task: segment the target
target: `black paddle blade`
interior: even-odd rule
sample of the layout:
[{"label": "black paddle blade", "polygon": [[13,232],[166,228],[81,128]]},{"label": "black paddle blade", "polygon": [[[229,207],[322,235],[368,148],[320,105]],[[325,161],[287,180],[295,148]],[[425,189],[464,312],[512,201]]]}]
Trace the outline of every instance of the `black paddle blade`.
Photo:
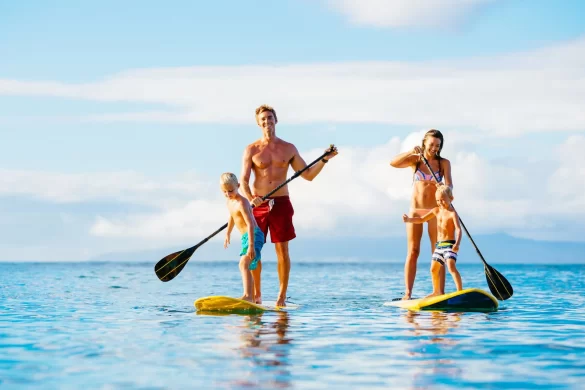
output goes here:
[{"label": "black paddle blade", "polygon": [[182,270],[185,266],[194,252],[198,248],[196,246],[190,248],[170,254],[166,256],[158,262],[155,266],[155,272],[157,276],[161,281],[166,282],[171,280],[177,276]]},{"label": "black paddle blade", "polygon": [[495,269],[486,263],[484,265],[484,269],[488,286],[493,295],[499,300],[503,301],[510,298],[513,294],[513,289],[511,285],[505,277]]}]

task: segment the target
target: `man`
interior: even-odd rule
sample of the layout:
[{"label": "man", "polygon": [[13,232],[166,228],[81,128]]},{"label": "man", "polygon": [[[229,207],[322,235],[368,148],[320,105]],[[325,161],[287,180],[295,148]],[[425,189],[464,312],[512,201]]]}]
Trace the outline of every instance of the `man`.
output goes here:
[{"label": "man", "polygon": [[[285,302],[290,270],[290,262],[288,242],[296,237],[292,219],[294,211],[289,198],[288,185],[281,188],[266,201],[262,201],[262,196],[267,194],[287,179],[287,173],[290,165],[295,172],[308,166],[294,145],[277,137],[275,131],[277,117],[274,109],[266,104],[256,108],[256,120],[263,133],[262,138],[247,146],[243,155],[242,171],[240,176],[243,195],[255,206],[253,210],[254,216],[258,225],[266,237],[270,230],[271,241],[275,246],[280,287],[276,302],[276,306],[285,306]],[[301,175],[305,179],[311,181],[319,174],[327,162],[338,153],[335,147],[332,152]],[[261,304],[261,274],[262,266],[259,262],[256,270],[252,271],[254,279],[255,301]],[[252,170],[254,174],[254,180],[251,187],[249,183]]]}]

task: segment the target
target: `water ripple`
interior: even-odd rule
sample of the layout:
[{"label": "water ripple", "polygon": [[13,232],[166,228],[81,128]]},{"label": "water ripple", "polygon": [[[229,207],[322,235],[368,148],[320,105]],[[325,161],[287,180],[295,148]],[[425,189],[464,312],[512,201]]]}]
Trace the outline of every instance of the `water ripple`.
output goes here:
[{"label": "water ripple", "polygon": [[[290,300],[303,305],[297,312],[254,315],[212,315],[194,312],[193,300],[204,295],[239,295],[241,284],[236,263],[206,263],[187,266],[180,276],[168,284],[159,282],[153,274],[151,264],[115,266],[108,264],[8,264],[0,275],[0,386],[47,389],[105,388],[178,389],[186,388],[285,389],[364,388],[372,389],[405,388],[461,389],[494,388],[577,389],[585,376],[585,277],[585,266],[497,266],[515,286],[515,296],[493,313],[410,312],[381,305],[399,294],[402,284],[400,264],[375,264],[364,267],[354,264],[296,264],[289,289]],[[485,280],[480,266],[460,266],[466,285],[485,288]],[[264,270],[264,299],[273,299],[278,286],[274,264],[267,263]],[[423,272],[417,280],[418,294],[428,293],[429,278]]]}]

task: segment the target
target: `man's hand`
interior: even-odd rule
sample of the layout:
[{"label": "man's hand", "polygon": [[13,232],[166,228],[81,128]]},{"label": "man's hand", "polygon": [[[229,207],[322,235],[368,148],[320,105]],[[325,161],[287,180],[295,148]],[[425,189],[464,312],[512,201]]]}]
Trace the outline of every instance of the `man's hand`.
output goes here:
[{"label": "man's hand", "polygon": [[338,154],[338,151],[336,147],[332,144],[331,144],[329,148],[324,151],[326,152],[331,151],[331,153],[325,156],[324,157],[323,159],[327,161],[334,157]]},{"label": "man's hand", "polygon": [[255,196],[250,202],[252,206],[256,207],[265,202],[261,197]]}]

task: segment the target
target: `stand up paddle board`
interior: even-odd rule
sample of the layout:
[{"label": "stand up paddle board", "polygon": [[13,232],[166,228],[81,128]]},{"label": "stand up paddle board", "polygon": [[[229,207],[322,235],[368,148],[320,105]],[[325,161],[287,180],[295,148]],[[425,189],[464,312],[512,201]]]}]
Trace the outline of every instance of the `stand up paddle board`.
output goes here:
[{"label": "stand up paddle board", "polygon": [[240,299],[227,296],[209,296],[197,299],[194,304],[198,312],[199,311],[225,313],[239,313],[244,314],[259,313],[267,311],[287,311],[299,309],[299,305],[288,303],[284,306],[276,306],[275,302],[263,302],[263,304],[256,304]]},{"label": "stand up paddle board", "polygon": [[384,306],[392,306],[415,311],[420,310],[460,311],[496,311],[498,307],[498,302],[496,298],[490,294],[480,289],[472,288],[427,298],[404,300],[396,300],[384,303]]}]

